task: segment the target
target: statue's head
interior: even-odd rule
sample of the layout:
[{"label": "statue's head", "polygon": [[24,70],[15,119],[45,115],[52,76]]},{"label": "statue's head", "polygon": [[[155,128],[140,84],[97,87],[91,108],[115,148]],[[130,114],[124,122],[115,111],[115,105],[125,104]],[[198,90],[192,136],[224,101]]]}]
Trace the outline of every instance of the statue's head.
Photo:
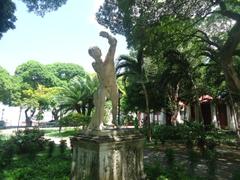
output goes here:
[{"label": "statue's head", "polygon": [[101,58],[101,54],[102,56],[101,50],[96,46],[89,48],[88,52],[90,56],[94,58],[96,60],[100,60]]}]

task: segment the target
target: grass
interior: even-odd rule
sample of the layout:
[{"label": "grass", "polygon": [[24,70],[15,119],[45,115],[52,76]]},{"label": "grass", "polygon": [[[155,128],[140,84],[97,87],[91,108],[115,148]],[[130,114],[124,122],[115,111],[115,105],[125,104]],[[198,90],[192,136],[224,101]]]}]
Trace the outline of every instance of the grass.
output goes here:
[{"label": "grass", "polygon": [[45,129],[43,130],[45,134],[45,136],[52,137],[69,137],[74,136],[78,134],[79,130],[74,128],[64,128],[59,134],[59,130],[57,129]]},{"label": "grass", "polygon": [[71,163],[71,159],[70,150],[67,150],[64,155],[60,155],[59,148],[57,147],[52,157],[48,158],[47,152],[43,152],[38,154],[34,157],[30,157],[29,155],[16,155],[14,158],[12,163],[2,170],[2,173],[0,170],[0,175],[1,179],[12,180],[28,180],[32,179],[37,180],[49,180],[47,179],[56,180],[65,180],[69,179],[70,175]]}]

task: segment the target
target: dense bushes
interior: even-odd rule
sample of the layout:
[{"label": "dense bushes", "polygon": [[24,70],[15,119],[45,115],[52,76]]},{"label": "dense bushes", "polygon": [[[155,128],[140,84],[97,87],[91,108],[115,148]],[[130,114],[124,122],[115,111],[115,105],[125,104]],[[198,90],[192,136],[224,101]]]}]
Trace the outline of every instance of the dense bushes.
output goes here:
[{"label": "dense bushes", "polygon": [[88,125],[90,121],[90,117],[88,116],[83,115],[78,113],[69,113],[68,115],[64,117],[59,120],[59,125],[62,127],[70,126],[72,127],[83,126],[83,128],[87,126]]},{"label": "dense bushes", "polygon": [[[34,179],[69,179],[71,158],[70,150],[67,149],[66,142],[62,141],[59,147],[55,146],[55,142],[44,139],[44,132],[38,129],[26,129],[21,131],[17,131],[14,136],[11,137],[7,140],[0,140],[0,177],[4,179],[19,179],[23,180]],[[62,163],[56,163],[60,161]]]},{"label": "dense bushes", "polygon": [[10,139],[6,140],[1,140],[0,143],[0,169],[5,167],[10,164],[11,164],[13,158],[15,154],[27,154],[33,157],[38,152],[42,151],[44,148],[46,141],[43,137],[44,133],[38,129],[24,129],[26,130],[16,132],[15,136],[12,136]]},{"label": "dense bushes", "polygon": [[[216,146],[222,144],[233,145],[233,141],[236,146],[237,144],[237,137],[234,133],[229,131],[216,129],[212,126],[204,126],[204,124],[197,122],[186,122],[183,124],[179,124],[175,126],[163,125],[158,125],[152,126],[153,137],[156,146],[159,141],[165,146],[161,145],[154,149],[165,149],[165,155],[161,156],[156,162],[144,163],[145,171],[147,175],[148,179],[189,179],[216,179],[217,175],[219,175],[219,165],[221,165],[219,160],[222,156],[221,151],[217,151]],[[233,179],[239,179],[239,173],[236,172],[232,173]],[[180,157],[175,157],[174,148],[180,147],[177,152]],[[201,166],[205,168],[205,173],[199,173],[199,169]],[[150,142],[148,147],[153,148],[154,143]],[[228,171],[230,175],[233,171]],[[220,148],[226,147],[225,145]],[[179,160],[177,162],[175,158]],[[161,151],[161,155],[163,154]]]},{"label": "dense bushes", "polygon": [[220,132],[212,127],[211,125],[207,127],[200,123],[196,122],[187,122],[184,124],[180,124],[176,126],[159,125],[155,125],[153,128],[153,138],[156,140],[160,140],[164,145],[165,141],[167,141],[171,140],[175,141],[179,141],[185,143],[188,148],[190,148],[194,146],[198,146],[201,150],[202,149],[206,147],[210,149],[214,149],[216,145],[220,143]]},{"label": "dense bushes", "polygon": [[60,155],[58,151],[54,151],[57,153],[54,153],[52,157],[48,156],[47,152],[43,151],[33,159],[29,158],[26,156],[17,156],[17,157],[11,164],[4,168],[4,172],[0,173],[0,177],[3,179],[24,180],[37,180],[58,179],[65,180],[69,179],[71,166],[71,160],[70,151],[68,150],[69,151],[65,152],[64,158]]},{"label": "dense bushes", "polygon": [[2,140],[0,140],[0,173],[2,169],[3,168],[5,167],[12,162],[12,159],[15,153],[16,146],[15,145],[11,140],[6,141]]},{"label": "dense bushes", "polygon": [[28,154],[33,155],[40,151],[44,150],[45,145],[47,141],[44,138],[44,132],[40,130],[35,128],[36,129],[26,129],[21,131],[21,130],[16,132],[15,136],[11,137],[11,139],[10,139],[16,146],[16,153],[21,154]]}]

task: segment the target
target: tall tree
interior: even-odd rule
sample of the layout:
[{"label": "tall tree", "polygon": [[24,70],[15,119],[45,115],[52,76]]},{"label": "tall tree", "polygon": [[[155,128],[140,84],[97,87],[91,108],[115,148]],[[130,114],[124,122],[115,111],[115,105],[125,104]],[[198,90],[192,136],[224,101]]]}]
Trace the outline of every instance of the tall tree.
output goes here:
[{"label": "tall tree", "polygon": [[82,77],[86,76],[86,73],[84,69],[80,66],[76,64],[66,63],[56,63],[47,65],[46,64],[46,68],[62,81],[68,82],[76,76],[78,76]]},{"label": "tall tree", "polygon": [[17,103],[15,102],[19,95],[20,95],[19,92],[20,85],[18,81],[8,73],[5,69],[0,66],[0,101],[4,104],[6,104],[11,105]]},{"label": "tall tree", "polygon": [[23,93],[23,97],[20,105],[21,107],[25,107],[25,118],[26,126],[31,126],[32,124],[32,119],[37,112],[38,114],[36,115],[38,120],[40,120],[39,116],[43,116],[45,110],[49,110],[51,105],[51,102],[60,89],[56,87],[50,88],[45,87],[42,85],[38,85],[37,89],[32,89],[24,90]]},{"label": "tall tree", "polygon": [[106,0],[97,14],[97,18],[98,22],[108,28],[113,32],[125,35],[127,38],[129,46],[132,46],[136,48],[140,41],[147,46],[145,50],[152,54],[160,55],[158,50],[163,51],[167,48],[165,47],[182,49],[194,43],[199,45],[200,54],[208,58],[217,62],[221,67],[224,73],[226,81],[232,94],[239,94],[240,88],[240,77],[234,65],[235,57],[238,56],[240,37],[240,5],[239,1],[231,0],[226,1],[222,0],[202,0],[190,1],[186,0],[162,1],[146,1],[142,0],[132,1],[110,0]]},{"label": "tall tree", "polygon": [[59,83],[60,83],[58,78],[42,64],[36,61],[32,60],[25,62],[17,67],[15,73],[15,77],[19,78],[22,82],[24,84],[28,87],[25,88],[28,88],[37,89],[37,88],[39,84],[43,85],[47,87],[51,87],[55,86]]},{"label": "tall tree", "polygon": [[171,115],[171,123],[176,126],[177,118],[178,114],[180,110],[179,101],[190,101],[189,95],[192,95],[191,92],[193,89],[193,77],[190,75],[191,69],[190,65],[186,58],[185,58],[183,54],[182,54],[176,50],[168,50],[164,55],[165,57],[164,70],[160,73],[159,82],[160,89],[163,89],[163,91],[167,97],[168,108],[167,109]]},{"label": "tall tree", "polygon": [[130,56],[122,55],[117,59],[116,70],[117,78],[123,76],[123,80],[126,81],[126,79],[129,79],[130,81],[134,81],[137,83],[141,84],[142,89],[144,94],[145,100],[145,110],[147,115],[146,118],[148,132],[147,134],[148,136],[148,140],[151,141],[151,136],[150,117],[149,98],[147,89],[145,83],[146,85],[147,80],[145,74],[145,72],[143,64],[143,57],[142,50],[139,50],[136,58]]},{"label": "tall tree", "polygon": [[14,23],[17,19],[14,15],[14,13],[16,9],[15,4],[10,0],[3,0],[5,1],[0,1],[0,18],[1,16],[0,23],[0,40],[2,36],[2,35],[10,29],[14,29],[15,27]]}]

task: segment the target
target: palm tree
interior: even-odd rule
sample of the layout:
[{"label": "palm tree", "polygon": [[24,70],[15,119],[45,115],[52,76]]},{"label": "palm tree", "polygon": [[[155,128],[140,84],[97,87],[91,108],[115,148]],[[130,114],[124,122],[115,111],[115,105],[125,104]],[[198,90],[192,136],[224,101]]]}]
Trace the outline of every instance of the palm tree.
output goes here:
[{"label": "palm tree", "polygon": [[63,87],[60,92],[56,97],[56,100],[58,105],[65,113],[69,111],[76,111],[79,113],[90,116],[92,110],[94,106],[93,103],[93,94],[95,91],[97,87],[97,81],[95,77],[91,77],[87,75],[88,76],[82,77],[76,77],[71,80],[68,84],[68,85]]},{"label": "palm tree", "polygon": [[116,74],[117,78],[122,77],[123,77],[123,83],[125,86],[126,88],[126,80],[128,79],[129,81],[141,84],[145,100],[145,110],[147,115],[146,118],[148,133],[147,131],[148,140],[151,141],[151,137],[150,118],[149,99],[147,89],[145,84],[147,81],[147,80],[143,64],[143,51],[141,50],[139,50],[137,54],[137,58],[127,55],[120,55],[118,59],[117,57],[116,64]]}]

